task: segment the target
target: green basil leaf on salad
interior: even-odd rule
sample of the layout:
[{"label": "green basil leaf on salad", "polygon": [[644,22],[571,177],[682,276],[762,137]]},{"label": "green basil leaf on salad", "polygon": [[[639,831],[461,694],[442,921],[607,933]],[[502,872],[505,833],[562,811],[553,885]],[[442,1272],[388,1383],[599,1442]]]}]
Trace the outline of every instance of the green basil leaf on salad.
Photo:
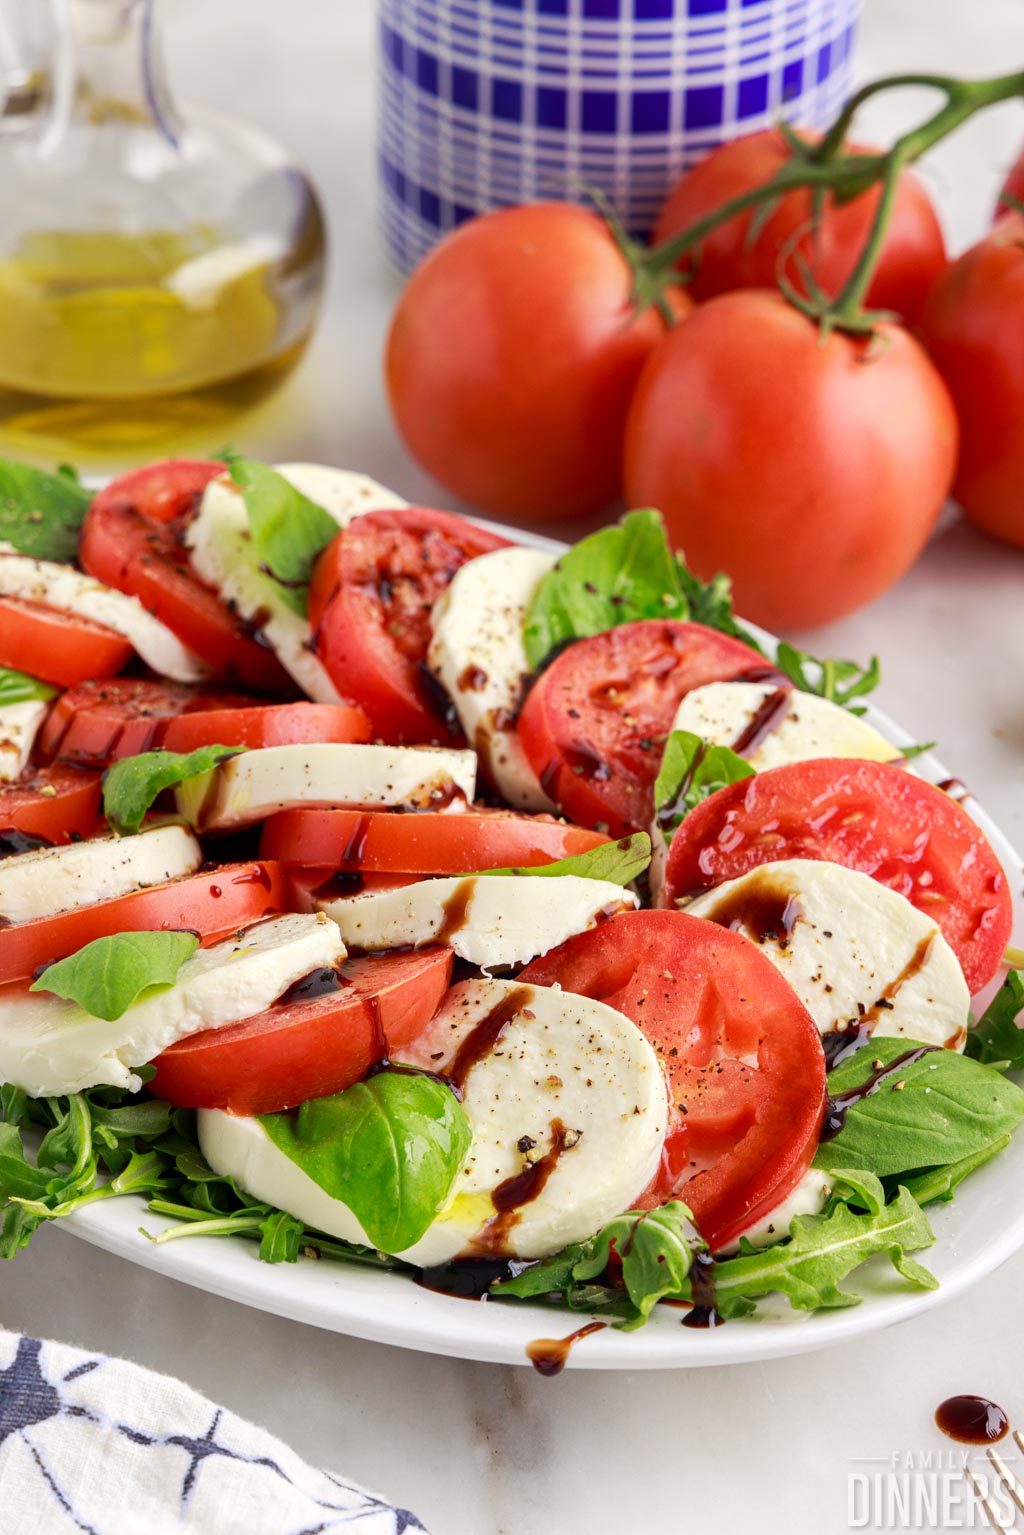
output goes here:
[{"label": "green basil leaf on salad", "polygon": [[448,1199],[472,1138],[468,1117],[448,1086],[426,1075],[386,1069],[340,1093],[303,1103],[295,1110],[259,1117],[272,1142],[333,1198],[339,1199],[351,1209],[374,1246],[393,1253],[406,1249],[419,1240]]},{"label": "green basil leaf on salad", "polygon": [[858,715],[866,712],[864,708],[854,704],[854,700],[875,690],[881,679],[880,659],[875,655],[865,668],[853,661],[838,659],[821,660],[784,642],[779,642],[774,665],[802,691],[814,694],[848,709]]},{"label": "green basil leaf on salad", "polygon": [[338,523],[322,508],[312,501],[275,470],[252,459],[233,455],[227,460],[232,480],[242,493],[252,537],[252,550],[259,569],[276,584],[281,600],[297,614],[305,617],[308,607],[308,587],[317,558],[339,531]]},{"label": "green basil leaf on salad", "polygon": [[990,1160],[1010,1144],[1011,1134],[1007,1132],[976,1152],[953,1162],[932,1168],[913,1176],[900,1180],[921,1206],[936,1201],[946,1203],[953,1199],[955,1190],[965,1177]]},{"label": "green basil leaf on salad", "polygon": [[[839,1134],[821,1144],[813,1165],[826,1171],[837,1167],[866,1168],[882,1179],[942,1167],[976,1155],[1013,1130],[1024,1118],[1024,1091],[992,1069],[951,1050],[932,1048],[880,1080],[877,1090],[849,1102]],[[905,1038],[876,1037],[828,1074],[828,1090],[832,1100],[856,1090],[872,1080],[879,1061],[883,1070],[920,1047]]]},{"label": "green basil leaf on salad", "polygon": [[727,746],[710,744],[697,735],[687,731],[674,731],[667,740],[661,765],[654,787],[654,800],[657,823],[668,841],[685,816],[712,793],[729,784],[754,776],[755,769]]},{"label": "green basil leaf on salad", "polygon": [[199,946],[199,937],[191,932],[169,931],[147,931],[114,934],[94,940],[76,953],[47,967],[29,989],[50,993],[77,1004],[90,1015],[109,1021],[119,1019],[138,998],[155,987],[165,988],[173,985],[181,968]]},{"label": "green basil leaf on salad", "polygon": [[1018,1026],[1017,1020],[1024,1009],[1024,976],[1015,968],[1008,972],[1002,985],[983,1015],[968,1031],[964,1053],[982,1063],[1008,1070],[1024,1070],[1024,1030]]},{"label": "green basil leaf on salad", "polygon": [[46,702],[55,697],[59,690],[49,684],[17,670],[0,667],[0,708],[27,702]]},{"label": "green basil leaf on salad", "polygon": [[77,558],[82,524],[94,494],[81,486],[74,471],[66,467],[53,474],[0,457],[0,542],[8,543],[21,553],[39,559],[67,563]]},{"label": "green basil leaf on salad", "polygon": [[207,745],[186,754],[157,750],[122,759],[110,768],[104,777],[103,798],[104,815],[118,836],[137,834],[147,813],[161,792],[202,775],[246,748],[234,746]]},{"label": "green basil leaf on salad", "polygon": [[603,844],[589,851],[542,865],[483,870],[475,877],[494,876],[537,876],[552,877],[571,876],[594,879],[627,886],[648,868],[651,858],[651,838],[645,833],[635,833],[619,840]]}]

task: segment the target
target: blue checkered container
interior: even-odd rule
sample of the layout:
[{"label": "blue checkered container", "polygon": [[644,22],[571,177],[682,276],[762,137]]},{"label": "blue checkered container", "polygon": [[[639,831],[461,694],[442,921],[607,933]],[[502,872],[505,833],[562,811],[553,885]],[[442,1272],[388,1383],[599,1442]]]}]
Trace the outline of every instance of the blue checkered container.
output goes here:
[{"label": "blue checkered container", "polygon": [[821,127],[835,115],[849,88],[851,52],[863,0],[379,0],[380,82],[378,148],[383,229],[389,253],[400,270],[408,271],[441,235],[462,221],[492,207],[550,198],[584,199],[581,183],[600,187],[633,234],[648,232],[666,193],[680,173],[719,142],[755,131],[780,119]]}]

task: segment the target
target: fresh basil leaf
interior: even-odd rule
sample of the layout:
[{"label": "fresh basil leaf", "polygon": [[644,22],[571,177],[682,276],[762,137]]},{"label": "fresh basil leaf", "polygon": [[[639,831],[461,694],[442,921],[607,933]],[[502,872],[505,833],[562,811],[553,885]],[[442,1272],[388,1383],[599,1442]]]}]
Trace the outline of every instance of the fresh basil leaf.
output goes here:
[{"label": "fresh basil leaf", "polygon": [[[930,1049],[917,1060],[909,1060],[896,1074],[882,1079],[877,1090],[848,1104],[840,1133],[820,1145],[813,1165],[826,1171],[834,1167],[867,1168],[882,1179],[941,1166],[976,1154],[1012,1130],[1024,1119],[1024,1091],[992,1069],[951,1050]],[[828,1090],[833,1099],[864,1085],[874,1075],[876,1060],[885,1068],[919,1046],[907,1038],[876,1037],[828,1074]]]},{"label": "fresh basil leaf", "polygon": [[244,751],[245,747],[208,745],[186,754],[157,750],[124,758],[113,765],[105,775],[103,793],[104,814],[115,833],[119,836],[137,834],[147,813],[161,792],[202,775],[232,756]]},{"label": "fresh basil leaf", "polygon": [[936,1289],[934,1277],[906,1254],[931,1246],[934,1236],[923,1211],[906,1189],[900,1189],[895,1199],[876,1212],[855,1212],[843,1201],[821,1215],[799,1215],[793,1219],[790,1238],[769,1248],[751,1250],[748,1243],[739,1256],[716,1262],[712,1270],[715,1308],[723,1319],[750,1314],[757,1299],[775,1292],[783,1293],[795,1308],[805,1310],[845,1307],[859,1304],[862,1296],[839,1289],[840,1282],[874,1254],[886,1253],[899,1274],[921,1288]]},{"label": "fresh basil leaf", "polygon": [[1024,1070],[1024,1030],[1018,1026],[1017,1020],[1024,1008],[1024,975],[1012,968],[982,1017],[968,1031],[965,1047],[966,1055],[984,1064],[998,1065],[1000,1070]]},{"label": "fresh basil leaf", "polygon": [[8,543],[21,553],[36,558],[64,563],[72,562],[77,557],[81,527],[94,494],[82,487],[72,471],[64,469],[54,475],[5,458],[0,458],[0,541]]},{"label": "fresh basil leaf", "polygon": [[628,1212],[609,1223],[592,1242],[586,1255],[577,1261],[573,1269],[573,1278],[580,1283],[596,1278],[606,1271],[613,1249],[621,1263],[622,1279],[637,1316],[626,1325],[638,1326],[647,1321],[654,1306],[665,1297],[683,1295],[695,1252],[708,1250],[692,1223],[692,1213],[681,1201],[674,1201],[653,1210]]},{"label": "fresh basil leaf", "polygon": [[494,876],[541,876],[552,877],[571,876],[594,879],[627,886],[649,867],[651,856],[651,838],[645,833],[636,833],[619,840],[603,844],[587,852],[575,855],[544,865],[483,870],[473,877]]},{"label": "fresh basil leaf", "polygon": [[76,1003],[90,1015],[110,1021],[120,1018],[142,994],[153,988],[173,986],[181,967],[198,949],[199,939],[194,933],[174,931],[152,931],[115,934],[95,940],[76,953],[47,967],[29,989],[47,992]]},{"label": "fresh basil leaf", "polygon": [[308,608],[308,587],[316,559],[339,532],[337,522],[275,470],[252,459],[232,455],[227,459],[232,480],[242,493],[252,537],[253,554],[261,572],[275,583],[280,599],[299,615],[305,616]]},{"label": "fresh basil leaf", "polygon": [[673,731],[666,742],[661,765],[654,787],[654,800],[657,823],[668,841],[687,814],[711,794],[727,785],[754,776],[755,769],[727,746],[710,744],[697,735],[687,731]]},{"label": "fresh basil leaf", "polygon": [[350,1207],[374,1246],[390,1253],[401,1252],[419,1240],[449,1197],[472,1137],[465,1111],[447,1086],[426,1075],[386,1070],[335,1095],[308,1101],[291,1111],[259,1117],[272,1142],[326,1192]]},{"label": "fresh basil leaf", "polygon": [[779,642],[775,659],[776,667],[800,689],[824,698],[850,710],[853,714],[864,714],[864,708],[853,704],[853,700],[874,691],[881,679],[880,663],[877,656],[872,657],[866,668],[850,660],[834,659],[821,660],[784,642]]},{"label": "fresh basil leaf", "polygon": [[0,708],[31,701],[47,702],[55,696],[59,690],[49,684],[17,670],[0,667]]},{"label": "fresh basil leaf", "polygon": [[1011,1139],[1011,1133],[1007,1132],[976,1152],[957,1161],[933,1168],[902,1180],[906,1188],[921,1205],[936,1201],[949,1202],[953,1197],[955,1189],[963,1179],[1007,1147]]}]

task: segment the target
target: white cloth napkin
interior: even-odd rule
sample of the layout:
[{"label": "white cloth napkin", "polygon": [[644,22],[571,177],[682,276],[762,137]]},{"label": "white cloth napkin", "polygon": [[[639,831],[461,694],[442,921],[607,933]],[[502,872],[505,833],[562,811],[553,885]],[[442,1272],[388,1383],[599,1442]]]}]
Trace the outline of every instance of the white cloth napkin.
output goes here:
[{"label": "white cloth napkin", "polygon": [[330,1473],[312,1468],[274,1436],[218,1407],[181,1382],[122,1360],[0,1331],[0,1535],[197,1535],[319,1535],[342,1530],[357,1535],[400,1535],[425,1529],[415,1516]]}]

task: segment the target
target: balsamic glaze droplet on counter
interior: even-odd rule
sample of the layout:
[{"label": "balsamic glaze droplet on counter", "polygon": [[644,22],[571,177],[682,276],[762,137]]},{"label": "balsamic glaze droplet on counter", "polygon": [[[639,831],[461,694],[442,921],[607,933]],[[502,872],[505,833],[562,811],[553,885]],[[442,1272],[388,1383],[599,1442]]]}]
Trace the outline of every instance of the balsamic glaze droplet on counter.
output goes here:
[{"label": "balsamic glaze droplet on counter", "polygon": [[599,1321],[593,1321],[561,1339],[539,1338],[528,1344],[526,1350],[527,1355],[536,1370],[545,1377],[552,1377],[560,1373],[565,1367],[572,1349],[577,1342],[586,1337],[604,1329],[609,1324]]},{"label": "balsamic glaze droplet on counter", "polygon": [[950,1397],[940,1404],[934,1415],[938,1428],[949,1437],[964,1443],[982,1445],[998,1441],[1006,1435],[1010,1426],[1007,1414],[999,1405],[983,1397],[967,1394]]},{"label": "balsamic glaze droplet on counter", "polygon": [[844,1126],[847,1112],[853,1105],[877,1092],[891,1078],[899,1076],[900,1072],[926,1055],[943,1047],[926,1045],[908,1050],[887,1064],[878,1067],[859,1085],[829,1098],[820,1135],[821,1142],[830,1140],[839,1134]]},{"label": "balsamic glaze droplet on counter", "polygon": [[724,1324],[715,1307],[715,1270],[714,1259],[707,1253],[698,1253],[694,1258],[690,1272],[692,1307],[682,1321],[682,1325],[691,1328],[708,1329]]}]

